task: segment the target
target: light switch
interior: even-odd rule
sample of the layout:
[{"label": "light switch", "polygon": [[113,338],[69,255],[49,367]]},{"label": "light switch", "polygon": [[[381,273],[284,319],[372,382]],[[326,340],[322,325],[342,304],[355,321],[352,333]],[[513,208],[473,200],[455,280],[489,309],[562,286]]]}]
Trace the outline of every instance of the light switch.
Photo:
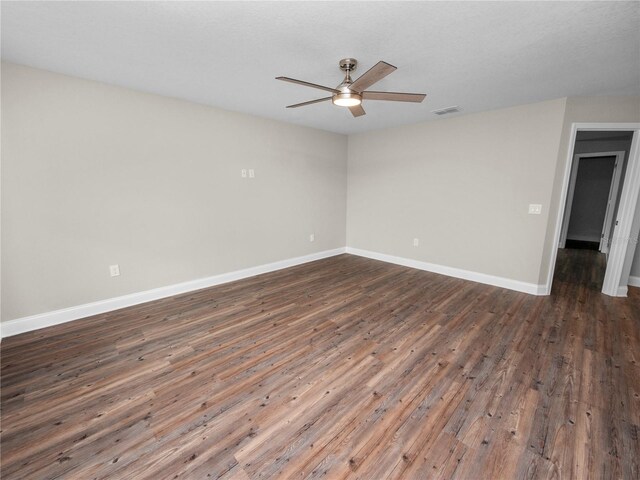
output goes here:
[{"label": "light switch", "polygon": [[247,171],[246,169],[242,169],[241,172],[241,176],[242,178],[246,178],[247,176]]},{"label": "light switch", "polygon": [[528,213],[534,215],[540,215],[542,211],[542,205],[540,204],[529,204]]}]

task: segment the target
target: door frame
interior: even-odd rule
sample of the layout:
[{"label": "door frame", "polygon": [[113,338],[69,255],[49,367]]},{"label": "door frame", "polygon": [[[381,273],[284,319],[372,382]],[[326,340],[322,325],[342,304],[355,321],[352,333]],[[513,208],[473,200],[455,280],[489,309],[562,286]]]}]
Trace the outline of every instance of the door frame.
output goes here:
[{"label": "door frame", "polygon": [[620,152],[622,155],[616,155],[616,158],[608,197],[607,201],[607,205],[602,233],[599,247],[599,251],[605,254],[608,262],[609,247],[611,243],[611,239],[613,220],[612,218],[614,213],[620,185],[624,163],[624,156],[625,152]]},{"label": "door frame", "polygon": [[612,239],[602,293],[612,296],[626,296],[626,286],[619,287],[625,258],[630,240],[630,234],[640,188],[640,150],[639,145],[640,123],[572,123],[564,174],[559,204],[557,208],[552,251],[550,257],[547,279],[544,289],[547,295],[551,293],[558,248],[568,191],[572,160],[574,153],[576,136],[578,131],[632,131],[633,135],[631,147],[616,220],[617,224]]},{"label": "door frame", "polygon": [[[565,248],[574,196],[580,160],[584,158],[615,157],[615,165],[623,166],[625,151],[614,151],[612,152],[601,152],[574,154],[570,172],[570,177],[565,208],[564,209],[559,248]],[[609,191],[608,200],[611,198],[612,193],[617,193],[622,167],[614,171]],[[608,230],[607,225],[611,223],[609,207],[608,205],[603,226],[604,230]]]}]

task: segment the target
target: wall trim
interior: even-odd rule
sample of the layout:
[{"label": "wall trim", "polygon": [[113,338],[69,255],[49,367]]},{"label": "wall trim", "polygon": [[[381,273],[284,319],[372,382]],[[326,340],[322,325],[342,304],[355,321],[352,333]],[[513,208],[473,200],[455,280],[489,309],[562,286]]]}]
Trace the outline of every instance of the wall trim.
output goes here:
[{"label": "wall trim", "polygon": [[1,323],[0,338],[7,337],[95,315],[168,297],[263,274],[322,259],[346,253],[346,247],[340,247],[332,250],[328,250],[239,270],[135,293],[62,309],[10,320]]},{"label": "wall trim", "polygon": [[[567,237],[566,240],[584,241],[587,242],[600,243],[601,239],[600,235],[592,235],[594,236],[586,235],[578,235],[574,234],[573,233],[572,238]],[[565,248],[564,246],[562,247],[558,247],[561,248]]]},{"label": "wall trim", "polygon": [[547,295],[545,285],[539,285],[477,272],[410,259],[351,247],[346,247],[346,253],[373,259],[439,274],[494,286],[508,289],[535,295]]},{"label": "wall trim", "polygon": [[640,287],[640,276],[629,276],[628,282],[628,286],[636,287]]}]

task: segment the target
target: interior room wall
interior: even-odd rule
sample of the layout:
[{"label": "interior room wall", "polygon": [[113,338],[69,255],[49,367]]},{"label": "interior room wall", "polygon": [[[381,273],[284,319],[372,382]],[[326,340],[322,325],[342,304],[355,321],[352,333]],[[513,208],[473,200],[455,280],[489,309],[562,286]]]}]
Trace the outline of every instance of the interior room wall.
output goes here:
[{"label": "interior room wall", "polygon": [[616,157],[593,157],[583,158],[579,163],[567,233],[567,239],[594,242],[600,242],[606,211]]},{"label": "interior room wall", "polygon": [[640,278],[640,248],[637,247],[638,243],[638,238],[635,239],[636,243],[636,248],[632,263],[632,265],[630,271],[630,276],[638,278]]},{"label": "interior room wall", "polygon": [[[640,97],[605,97],[561,99],[354,135],[348,137],[15,65],[2,63],[2,320],[9,320],[345,246],[407,258],[533,284],[544,284],[553,235],[571,122],[640,122]],[[526,214],[529,203],[542,203],[542,215]],[[111,278],[107,266],[119,263],[122,275]],[[241,169],[255,169],[255,179],[239,176]],[[638,254],[630,272],[640,275]]]},{"label": "interior room wall", "polygon": [[[625,151],[625,161],[627,160],[631,145],[632,137],[632,132],[629,132],[626,136],[614,139],[590,140],[584,139],[580,139],[582,132],[578,132],[574,152],[575,154],[588,153],[608,152],[621,151]],[[604,135],[608,132],[601,132]]]},{"label": "interior room wall", "polygon": [[568,155],[572,123],[629,123],[640,122],[640,97],[634,96],[600,96],[598,97],[573,97],[567,98],[559,150],[558,151],[549,209],[550,214],[547,218],[547,226],[543,253],[541,257],[539,284],[546,284],[550,269],[550,262],[554,252],[558,247],[554,240],[556,223],[564,205],[560,206],[564,175]]},{"label": "interior room wall", "polygon": [[[629,283],[629,277],[635,277],[634,285],[637,287],[640,280],[640,208],[636,208],[635,216],[631,230],[630,241],[631,249],[634,251],[633,255],[628,254],[623,266],[622,275],[622,280],[626,279]],[[640,205],[640,194],[638,200],[638,205]]]},{"label": "interior room wall", "polygon": [[[565,99],[443,119],[436,121],[349,136],[347,242],[349,247],[530,283],[537,285],[547,223],[548,207],[551,196],[564,115]],[[542,215],[528,215],[528,204],[543,204]],[[413,238],[419,238],[419,247],[413,247]]]},{"label": "interior room wall", "polygon": [[[345,245],[347,136],[340,135],[88,81],[3,62],[2,73],[2,320],[9,320],[340,247]],[[108,268],[119,263],[121,276],[110,277]],[[241,178],[241,169],[255,169],[255,178]]]}]

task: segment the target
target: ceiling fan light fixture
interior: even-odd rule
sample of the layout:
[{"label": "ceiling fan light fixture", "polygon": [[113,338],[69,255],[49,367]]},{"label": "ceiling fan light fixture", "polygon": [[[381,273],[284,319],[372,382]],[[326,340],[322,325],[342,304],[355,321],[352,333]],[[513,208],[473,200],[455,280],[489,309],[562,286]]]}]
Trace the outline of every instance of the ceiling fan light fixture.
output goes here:
[{"label": "ceiling fan light fixture", "polygon": [[333,104],[338,106],[349,107],[360,105],[362,101],[362,96],[359,94],[351,92],[344,92],[333,95],[332,100]]}]

